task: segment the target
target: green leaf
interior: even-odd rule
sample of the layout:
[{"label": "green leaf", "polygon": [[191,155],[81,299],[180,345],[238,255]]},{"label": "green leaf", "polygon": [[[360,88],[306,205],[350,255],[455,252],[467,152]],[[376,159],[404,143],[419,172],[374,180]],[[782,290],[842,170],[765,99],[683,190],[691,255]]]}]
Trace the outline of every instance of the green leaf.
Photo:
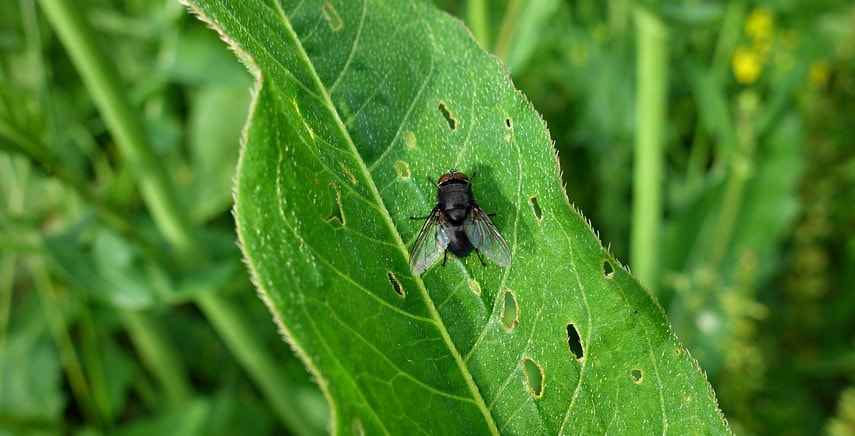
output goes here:
[{"label": "green leaf", "polygon": [[157,287],[152,285],[162,281],[153,262],[141,256],[137,248],[119,235],[107,230],[92,230],[91,219],[85,219],[66,231],[54,233],[43,240],[46,253],[68,282],[97,300],[117,308],[140,309],[153,307],[158,302]]},{"label": "green leaf", "polygon": [[[477,46],[461,23],[421,2],[352,2],[312,1],[280,4],[194,0],[190,6],[229,42],[260,80],[247,126],[236,186],[237,227],[249,269],[285,336],[315,376],[333,409],[331,431],[404,434],[417,430],[433,433],[475,434],[490,433],[719,433],[728,431],[712,391],[700,370],[671,332],[661,307],[604,249],[585,219],[571,206],[562,187],[554,152],[543,121],[514,87],[500,64]],[[476,256],[449,259],[444,268],[437,265],[417,278],[409,273],[407,251],[422,224],[408,218],[428,214],[437,194],[432,181],[452,167],[473,176],[474,194],[508,240],[515,259],[510,267],[482,266]]]},{"label": "green leaf", "polygon": [[6,334],[3,345],[0,350],[0,414],[2,412],[4,433],[24,433],[35,428],[44,430],[59,426],[63,418],[63,412],[67,398],[63,395],[62,382],[62,368],[54,346],[45,330],[45,324],[42,318],[34,316],[37,303],[35,298],[29,298],[16,304],[15,324]]}]

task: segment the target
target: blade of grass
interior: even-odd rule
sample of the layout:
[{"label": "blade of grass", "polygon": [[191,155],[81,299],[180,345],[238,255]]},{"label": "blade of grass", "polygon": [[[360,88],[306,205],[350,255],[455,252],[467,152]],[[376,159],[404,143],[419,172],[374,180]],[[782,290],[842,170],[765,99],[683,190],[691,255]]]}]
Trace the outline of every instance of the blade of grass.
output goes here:
[{"label": "blade of grass", "polygon": [[635,123],[636,127],[634,156],[632,228],[631,233],[631,263],[638,279],[643,282],[655,296],[658,285],[659,249],[662,213],[663,150],[668,67],[667,29],[660,19],[652,12],[641,7],[635,7],[634,17],[637,28],[637,63]]},{"label": "blade of grass", "polygon": [[487,10],[486,0],[470,0],[466,2],[466,18],[467,24],[476,40],[487,50],[491,49],[490,27],[489,16]]},{"label": "blade of grass", "polygon": [[545,31],[549,25],[549,21],[554,15],[560,4],[557,0],[532,0],[521,2],[512,0],[508,5],[503,21],[500,33],[497,37],[495,52],[500,57],[511,72],[518,72],[526,68],[531,57],[537,47],[543,40]]},{"label": "blade of grass", "polygon": [[60,360],[71,390],[81,411],[87,422],[103,430],[103,422],[93,398],[79,358],[75,349],[74,344],[52,283],[51,278],[43,259],[38,256],[30,256],[27,263],[29,272],[43,308],[48,324],[48,328],[55,343]]},{"label": "blade of grass", "polygon": [[501,59],[506,61],[510,51],[512,39],[515,35],[516,27],[520,16],[520,12],[524,3],[520,0],[510,0],[507,7],[496,42],[493,52]]},{"label": "blade of grass", "polygon": [[757,103],[753,95],[747,92],[740,95],[738,108],[739,112],[736,127],[738,153],[733,156],[719,216],[714,232],[713,244],[709,252],[708,262],[712,269],[718,270],[724,260],[727,249],[732,242],[736,222],[741,210],[741,206],[747,184],[750,179],[753,165],[752,160],[756,144],[756,140],[754,132],[754,120]]}]

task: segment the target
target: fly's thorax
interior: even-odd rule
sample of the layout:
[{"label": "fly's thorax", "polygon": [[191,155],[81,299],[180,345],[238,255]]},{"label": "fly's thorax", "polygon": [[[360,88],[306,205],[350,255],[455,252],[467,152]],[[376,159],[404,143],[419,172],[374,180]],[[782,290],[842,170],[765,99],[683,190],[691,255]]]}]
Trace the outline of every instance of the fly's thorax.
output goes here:
[{"label": "fly's thorax", "polygon": [[438,203],[447,220],[458,223],[467,217],[472,201],[471,190],[468,181],[453,179],[440,185],[438,189]]}]

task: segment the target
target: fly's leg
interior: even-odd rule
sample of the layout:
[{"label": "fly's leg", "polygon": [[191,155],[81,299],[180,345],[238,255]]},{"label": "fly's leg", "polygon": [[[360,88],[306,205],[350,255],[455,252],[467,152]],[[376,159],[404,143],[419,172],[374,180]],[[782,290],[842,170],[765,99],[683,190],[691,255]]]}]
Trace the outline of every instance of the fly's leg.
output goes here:
[{"label": "fly's leg", "polygon": [[447,249],[444,250],[443,259],[443,263],[440,265],[444,268],[447,260]]},{"label": "fly's leg", "polygon": [[476,255],[477,253],[478,258],[482,265],[486,267],[486,263],[483,260],[480,251],[481,250],[475,249]]}]

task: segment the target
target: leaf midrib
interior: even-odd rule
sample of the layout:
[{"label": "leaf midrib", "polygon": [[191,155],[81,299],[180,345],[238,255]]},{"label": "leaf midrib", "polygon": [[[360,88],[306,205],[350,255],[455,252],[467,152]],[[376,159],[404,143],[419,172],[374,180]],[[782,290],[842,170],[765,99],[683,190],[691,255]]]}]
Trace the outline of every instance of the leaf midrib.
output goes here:
[{"label": "leaf midrib", "polygon": [[[305,64],[309,71],[323,103],[331,113],[339,130],[359,165],[359,170],[366,181],[367,188],[377,203],[383,220],[390,230],[402,255],[406,258],[408,250],[395,226],[374,182],[368,167],[363,159],[333,104],[330,95],[320,78],[310,58],[304,49],[298,36],[291,25],[287,15],[279,3],[275,3],[287,33],[291,36],[299,52],[299,57]],[[419,276],[417,282],[418,289],[437,328],[469,388],[476,405],[481,412],[492,434],[499,434],[497,426],[472,376],[450,336],[440,315],[423,282]],[[359,34],[362,30],[364,20],[360,22]],[[357,51],[356,42],[350,53]],[[344,69],[339,74],[339,78],[346,74]],[[432,71],[434,66],[432,59],[431,64]],[[430,25],[424,27],[430,30]],[[400,134],[400,125],[398,133],[395,137]]]}]

